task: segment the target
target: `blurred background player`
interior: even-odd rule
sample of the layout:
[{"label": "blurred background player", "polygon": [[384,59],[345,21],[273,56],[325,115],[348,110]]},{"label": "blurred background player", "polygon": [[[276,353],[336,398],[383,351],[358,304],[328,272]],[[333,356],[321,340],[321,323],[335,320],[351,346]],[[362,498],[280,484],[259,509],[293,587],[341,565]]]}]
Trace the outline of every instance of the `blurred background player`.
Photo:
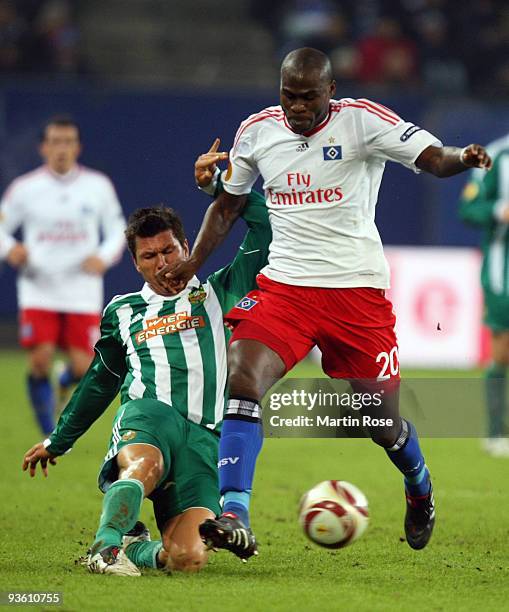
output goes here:
[{"label": "blurred background player", "polygon": [[[115,418],[110,446],[99,476],[99,486],[105,494],[99,528],[88,559],[88,566],[91,572],[138,576],[137,567],[166,567],[171,570],[197,571],[206,563],[208,554],[197,530],[201,522],[220,513],[217,468],[217,451],[225,401],[226,373],[226,345],[230,334],[223,324],[223,314],[254,286],[257,273],[266,262],[271,235],[264,198],[254,192],[242,213],[249,229],[233,263],[211,275],[203,286],[195,276],[184,286],[170,289],[164,276],[169,266],[187,258],[189,249],[181,221],[172,209],[164,208],[142,208],[130,215],[126,235],[135,266],[146,282],[141,291],[115,297],[105,309],[94,361],[62,414],[55,430],[45,442],[36,445],[26,453],[23,466],[33,476],[39,460],[46,475],[47,463],[70,449],[74,443],[107,408],[120,389],[122,403]],[[127,557],[121,550],[122,538],[135,527],[144,496],[151,498],[162,541],[148,542],[143,534],[129,535]],[[211,182],[216,160],[228,158],[226,153],[216,153],[219,142],[217,138],[212,149],[197,160],[195,174],[198,184],[204,188]]]},{"label": "blurred background player", "polygon": [[269,388],[304,358],[316,344],[322,350],[322,370],[331,377],[353,380],[368,390],[383,389],[383,406],[364,410],[369,416],[387,418],[387,427],[369,427],[369,433],[403,475],[406,499],[405,534],[410,547],[420,550],[427,545],[434,526],[435,514],[431,482],[414,426],[399,415],[399,369],[393,307],[384,294],[389,285],[389,271],[375,222],[375,207],[386,160],[393,160],[417,172],[422,170],[439,177],[453,176],[472,166],[490,168],[490,158],[479,144],[462,148],[444,147],[436,137],[416,125],[406,122],[388,108],[365,99],[332,100],[336,87],[329,58],[317,49],[301,48],[288,54],[281,65],[280,106],[269,107],[243,121],[237,133],[224,180],[224,192],[210,205],[189,259],[172,269],[167,278],[179,283],[190,278],[230,231],[259,175],[263,176],[267,207],[274,237],[270,247],[269,262],[257,279],[259,289],[246,296],[225,318],[235,327],[228,353],[229,395],[221,436],[219,467],[221,492],[224,497],[224,512],[218,520],[207,520],[200,528],[203,538],[211,547],[226,548],[245,558],[256,551],[256,542],[249,524],[249,505],[256,460],[262,444],[261,400]]},{"label": "blurred background player", "polygon": [[483,443],[484,449],[493,456],[509,458],[509,440],[506,436],[505,419],[507,411],[506,374],[509,363],[509,281],[507,272],[509,260],[509,135],[490,143],[487,149],[493,159],[493,169],[487,174],[477,169],[472,171],[470,178],[463,191],[460,206],[460,216],[466,222],[483,229],[482,249],[483,255],[481,278],[485,307],[484,320],[491,333],[491,362],[486,370],[487,437]]},{"label": "blurred background player", "polygon": [[[49,375],[56,347],[66,350],[69,363],[59,377],[61,392],[80,379],[90,365],[94,344],[98,337],[100,316],[103,305],[103,275],[109,267],[119,261],[124,248],[124,218],[112,183],[104,174],[77,164],[81,149],[80,131],[76,122],[68,116],[55,116],[45,124],[42,131],[39,152],[45,163],[36,169],[15,179],[5,192],[0,205],[0,256],[18,271],[17,290],[21,344],[28,350],[28,369],[27,384],[30,400],[41,429],[47,435],[53,430],[55,401]],[[22,235],[21,242],[12,237],[19,228]]]}]

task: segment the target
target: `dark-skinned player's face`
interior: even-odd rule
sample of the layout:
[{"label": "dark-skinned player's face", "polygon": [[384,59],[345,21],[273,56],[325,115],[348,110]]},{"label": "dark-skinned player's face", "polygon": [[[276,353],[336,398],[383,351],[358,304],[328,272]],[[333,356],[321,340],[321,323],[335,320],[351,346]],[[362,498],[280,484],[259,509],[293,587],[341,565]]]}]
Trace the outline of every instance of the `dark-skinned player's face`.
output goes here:
[{"label": "dark-skinned player's face", "polygon": [[286,116],[287,120],[293,131],[302,134],[311,130],[323,121],[328,113],[330,100],[335,92],[335,82],[324,78],[317,69],[304,75],[288,69],[282,71],[280,93],[280,102]]},{"label": "dark-skinned player's face", "polygon": [[141,237],[137,236],[135,240],[135,249],[136,255],[134,261],[136,269],[150,286],[155,293],[165,296],[170,296],[176,294],[184,288],[184,284],[171,288],[169,287],[164,274],[173,266],[187,259],[189,255],[189,249],[187,239],[182,246],[171,230],[165,230],[151,237]]}]

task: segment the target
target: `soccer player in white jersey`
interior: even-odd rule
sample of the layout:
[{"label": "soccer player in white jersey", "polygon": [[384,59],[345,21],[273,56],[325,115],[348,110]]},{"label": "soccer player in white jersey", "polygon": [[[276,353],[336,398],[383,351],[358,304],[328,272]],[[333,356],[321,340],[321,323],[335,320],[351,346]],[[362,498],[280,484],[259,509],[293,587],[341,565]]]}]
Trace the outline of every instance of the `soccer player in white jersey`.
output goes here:
[{"label": "soccer player in white jersey", "polygon": [[[28,370],[27,383],[30,400],[43,433],[48,434],[54,427],[54,396],[49,377],[53,357],[57,347],[66,351],[69,362],[59,381],[62,388],[68,388],[82,377],[91,362],[94,342],[98,339],[100,315],[103,305],[103,273],[119,260],[123,251],[125,221],[112,183],[104,174],[77,164],[81,149],[79,127],[70,117],[60,116],[48,120],[41,134],[40,153],[45,163],[38,168],[17,178],[7,189],[0,204],[0,256],[18,271],[17,289],[20,314],[20,342],[28,351]],[[12,236],[21,228],[22,242]]]},{"label": "soccer player in white jersey", "polygon": [[268,265],[260,272],[257,289],[226,316],[235,329],[229,349],[229,396],[222,431],[219,455],[220,486],[225,502],[221,518],[207,521],[200,527],[204,540],[212,547],[230,546],[232,532],[244,528],[245,537],[236,550],[244,556],[256,548],[248,513],[255,463],[262,444],[261,401],[266,391],[316,345],[321,348],[323,369],[330,377],[356,380],[358,386],[385,391],[382,407],[365,409],[368,416],[392,419],[392,426],[371,428],[369,433],[403,474],[407,504],[405,531],[409,545],[416,550],[425,547],[431,535],[435,517],[430,479],[413,425],[400,418],[398,403],[399,373],[393,309],[384,294],[389,285],[389,272],[375,222],[375,204],[386,160],[394,160],[417,172],[422,170],[443,178],[473,167],[490,168],[491,161],[483,147],[474,144],[461,148],[443,146],[436,137],[381,105],[365,99],[333,99],[336,90],[328,57],[315,49],[305,48],[288,53],[281,67],[280,106],[269,107],[244,121],[237,132],[224,182],[224,191],[210,206],[189,259],[167,274],[171,283],[189,279],[226,236],[241,211],[254,182],[261,174],[273,233]]},{"label": "soccer player in white jersey", "polygon": [[[253,191],[243,212],[248,231],[237,255],[231,264],[210,276],[203,284],[195,277],[183,286],[170,288],[163,277],[170,265],[187,258],[189,251],[182,224],[173,210],[159,207],[137,210],[129,219],[126,235],[135,266],[146,281],[141,291],[115,297],[105,309],[101,323],[101,337],[95,347],[95,358],[61,416],[55,430],[45,442],[37,444],[25,454],[23,468],[33,476],[39,461],[45,474],[48,462],[65,453],[106,409],[120,389],[122,403],[114,421],[110,443],[99,477],[99,486],[105,494],[99,528],[88,559],[88,567],[93,573],[139,576],[138,567],[165,566],[172,570],[197,571],[206,563],[208,554],[198,531],[199,523],[220,513],[217,465],[219,433],[225,405],[226,369],[226,348],[230,333],[223,323],[223,315],[248,291],[255,287],[256,274],[266,264],[271,232],[263,196]],[[122,538],[135,527],[143,497],[151,498],[162,541],[140,541],[144,531],[137,529],[122,543]],[[200,186],[211,180],[210,168],[227,153],[217,153],[218,140],[211,149],[197,160],[195,174]]]}]

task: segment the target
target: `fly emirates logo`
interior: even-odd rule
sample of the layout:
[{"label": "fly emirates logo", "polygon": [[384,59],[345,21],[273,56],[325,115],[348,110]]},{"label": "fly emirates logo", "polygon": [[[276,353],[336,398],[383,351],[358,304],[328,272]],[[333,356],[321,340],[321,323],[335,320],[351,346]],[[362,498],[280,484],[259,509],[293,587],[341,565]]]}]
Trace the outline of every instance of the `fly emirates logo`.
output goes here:
[{"label": "fly emirates logo", "polygon": [[311,183],[311,175],[302,173],[295,172],[286,174],[288,190],[277,192],[270,188],[268,190],[269,200],[272,205],[303,205],[339,203],[343,197],[343,193],[340,186],[335,186],[326,188],[310,189]]},{"label": "fly emirates logo", "polygon": [[141,344],[149,339],[153,337],[176,333],[190,329],[195,329],[205,327],[204,316],[189,316],[185,311],[173,314],[148,320],[146,323],[146,328],[137,333],[135,337],[137,344]]}]

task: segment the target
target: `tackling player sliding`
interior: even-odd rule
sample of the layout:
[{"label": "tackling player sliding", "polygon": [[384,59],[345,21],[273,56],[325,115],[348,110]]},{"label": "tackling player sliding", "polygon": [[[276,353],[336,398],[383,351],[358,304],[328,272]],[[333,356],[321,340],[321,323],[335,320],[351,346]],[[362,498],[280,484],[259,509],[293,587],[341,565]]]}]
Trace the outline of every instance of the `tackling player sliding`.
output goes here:
[{"label": "tackling player sliding", "polygon": [[[131,215],[126,232],[127,241],[136,268],[145,281],[143,290],[114,298],[105,309],[101,324],[101,337],[95,347],[94,361],[62,414],[56,428],[47,440],[34,446],[25,455],[22,468],[34,476],[39,462],[45,475],[48,461],[54,463],[55,457],[64,454],[105,410],[120,390],[122,404],[115,418],[110,445],[99,476],[99,486],[105,494],[99,527],[88,558],[88,568],[94,573],[139,576],[138,567],[165,566],[170,570],[197,571],[207,562],[207,553],[197,528],[205,518],[212,518],[220,511],[217,472],[218,431],[223,417],[226,380],[226,348],[229,332],[223,325],[223,314],[254,286],[256,274],[266,261],[271,234],[263,198],[255,192],[242,213],[249,229],[237,256],[230,265],[213,274],[203,284],[195,277],[187,283],[169,287],[163,275],[170,265],[185,259],[189,251],[181,222],[171,209],[161,208],[140,209]],[[143,541],[142,535],[128,534],[135,527],[144,496],[151,498],[162,542]],[[217,152],[217,139],[211,150],[197,159],[194,174],[201,187],[210,182],[215,162],[228,156]]]},{"label": "tackling player sliding", "polygon": [[406,501],[405,533],[409,545],[416,550],[425,547],[431,536],[435,518],[431,482],[413,425],[398,415],[399,370],[392,304],[384,296],[389,284],[389,272],[375,221],[375,206],[386,160],[396,161],[417,172],[422,170],[440,177],[452,176],[472,167],[490,169],[491,161],[484,148],[473,143],[463,149],[444,146],[434,135],[402,119],[390,109],[366,99],[333,99],[336,90],[329,59],[318,50],[302,47],[285,56],[281,69],[280,106],[269,107],[245,120],[237,132],[224,182],[224,192],[210,205],[189,259],[179,264],[167,275],[171,283],[187,281],[222,241],[245,206],[247,196],[260,173],[263,178],[267,206],[273,233],[268,264],[258,277],[259,289],[246,296],[226,317],[235,328],[228,353],[229,395],[220,441],[220,485],[224,500],[223,516],[205,521],[199,529],[209,547],[227,548],[245,559],[256,551],[256,542],[249,524],[249,504],[255,466],[263,437],[260,402],[268,389],[318,344],[322,352],[322,367],[329,377],[351,379],[362,388],[385,390],[383,405],[369,416],[391,419],[394,425],[369,429],[372,440],[381,446],[404,477]]}]

